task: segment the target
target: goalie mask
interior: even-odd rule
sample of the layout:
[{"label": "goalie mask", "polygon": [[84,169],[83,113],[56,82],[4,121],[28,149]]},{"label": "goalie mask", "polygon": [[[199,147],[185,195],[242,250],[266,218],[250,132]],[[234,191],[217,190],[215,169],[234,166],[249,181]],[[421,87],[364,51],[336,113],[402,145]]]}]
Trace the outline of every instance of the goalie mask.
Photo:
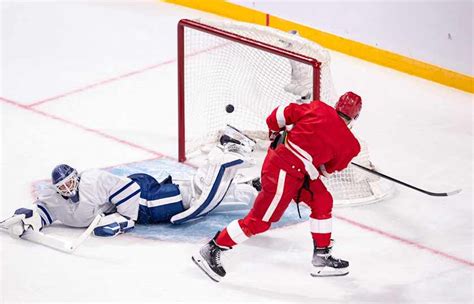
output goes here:
[{"label": "goalie mask", "polygon": [[60,164],[53,169],[52,174],[52,183],[55,187],[57,192],[64,197],[70,198],[75,202],[79,201],[77,199],[79,181],[79,177],[77,171],[73,168],[65,164]]}]

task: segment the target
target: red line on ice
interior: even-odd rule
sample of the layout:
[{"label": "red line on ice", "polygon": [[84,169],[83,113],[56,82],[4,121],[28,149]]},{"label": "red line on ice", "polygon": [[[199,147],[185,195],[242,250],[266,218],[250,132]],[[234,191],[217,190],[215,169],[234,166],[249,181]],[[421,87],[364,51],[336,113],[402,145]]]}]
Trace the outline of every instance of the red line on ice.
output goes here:
[{"label": "red line on ice", "polygon": [[55,120],[59,121],[83,130],[120,143],[128,146],[151,154],[157,157],[165,157],[165,155],[156,151],[150,149],[128,141],[119,138],[112,135],[107,134],[101,131],[87,127],[71,121],[69,121],[55,115],[47,113],[42,111],[20,103],[0,97],[0,101],[35,113],[49,118]]},{"label": "red line on ice", "polygon": [[176,61],[176,59],[172,59],[137,70],[131,72],[107,79],[85,86],[65,93],[34,102],[28,105],[27,107],[34,107],[44,103],[62,98],[71,95],[85,91],[93,88],[130,77],[156,68],[165,65],[172,63]]},{"label": "red line on ice", "polygon": [[363,224],[341,216],[333,216],[336,218],[343,221],[358,227],[362,229],[370,231],[391,239],[401,242],[408,245],[413,246],[419,249],[424,250],[436,255],[442,256],[451,260],[464,264],[468,266],[474,267],[474,262],[469,261],[440,251],[420,244],[418,243],[395,235]]},{"label": "red line on ice", "polygon": [[[26,108],[35,107],[39,105],[65,97],[79,93],[104,85],[117,81],[122,80],[129,77],[140,74],[145,72],[162,66],[176,62],[178,60],[175,58],[160,63],[148,66],[138,70],[133,71],[114,77],[110,78],[94,83],[85,86],[74,90],[63,93],[58,95],[34,102],[24,106]],[[205,53],[209,52],[227,45],[227,43],[224,43],[208,48],[197,51],[186,56],[186,58],[193,57]]]}]

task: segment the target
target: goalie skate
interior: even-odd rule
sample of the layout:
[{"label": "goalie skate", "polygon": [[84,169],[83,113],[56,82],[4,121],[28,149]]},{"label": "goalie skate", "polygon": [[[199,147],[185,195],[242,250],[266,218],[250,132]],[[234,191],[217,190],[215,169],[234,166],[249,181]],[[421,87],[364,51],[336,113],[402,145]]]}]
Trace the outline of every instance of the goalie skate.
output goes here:
[{"label": "goalie skate", "polygon": [[226,127],[220,136],[219,141],[220,145],[229,151],[235,152],[241,154],[249,153],[255,150],[256,141],[242,132],[236,128],[230,125],[226,125]]}]

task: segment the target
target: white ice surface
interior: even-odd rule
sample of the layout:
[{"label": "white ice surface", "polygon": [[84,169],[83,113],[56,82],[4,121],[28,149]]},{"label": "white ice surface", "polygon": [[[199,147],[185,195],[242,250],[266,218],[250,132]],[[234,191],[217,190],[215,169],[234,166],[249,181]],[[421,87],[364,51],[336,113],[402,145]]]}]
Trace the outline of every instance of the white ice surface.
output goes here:
[{"label": "white ice surface", "polygon": [[[459,195],[448,198],[434,198],[400,187],[392,199],[373,205],[335,210],[334,235],[337,241],[335,255],[350,260],[351,272],[347,277],[314,279],[309,274],[312,247],[307,223],[273,230],[252,239],[224,255],[228,276],[219,284],[210,281],[191,263],[190,256],[201,244],[148,240],[125,235],[112,239],[91,238],[73,255],[66,255],[37,245],[0,235],[0,301],[7,303],[30,302],[271,302],[306,302],[316,303],[343,302],[366,303],[446,302],[473,303],[473,198],[472,193],[474,101],[472,95],[333,52],[332,57],[333,78],[340,93],[351,89],[364,97],[364,109],[355,131],[368,142],[373,162],[386,173],[432,191],[443,191],[464,188]],[[0,217],[9,216],[14,210],[31,202],[30,186],[33,181],[47,178],[52,167],[62,161],[81,169],[110,166],[167,155],[175,158],[177,152],[176,53],[176,24],[179,19],[203,16],[200,12],[158,2],[18,2],[2,1],[1,6],[1,85],[0,89],[1,147]],[[47,232],[71,239],[83,231],[59,226],[50,228]],[[89,88],[30,107],[27,106],[86,87]],[[141,72],[117,78],[135,71]]]}]

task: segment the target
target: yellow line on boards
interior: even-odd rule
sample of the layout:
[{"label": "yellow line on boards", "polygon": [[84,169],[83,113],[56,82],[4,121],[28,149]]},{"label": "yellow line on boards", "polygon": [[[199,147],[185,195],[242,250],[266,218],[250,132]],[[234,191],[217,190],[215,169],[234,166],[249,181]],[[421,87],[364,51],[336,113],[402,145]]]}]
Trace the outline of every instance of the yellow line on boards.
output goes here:
[{"label": "yellow line on boards", "polygon": [[268,25],[274,28],[286,31],[294,29],[299,31],[300,35],[319,44],[324,47],[380,65],[387,67],[448,86],[474,94],[474,78],[469,76],[421,61],[368,45],[344,38],[306,26],[296,23],[249,8],[221,0],[163,0],[163,2],[171,3],[184,6],[240,21],[263,25]]}]

